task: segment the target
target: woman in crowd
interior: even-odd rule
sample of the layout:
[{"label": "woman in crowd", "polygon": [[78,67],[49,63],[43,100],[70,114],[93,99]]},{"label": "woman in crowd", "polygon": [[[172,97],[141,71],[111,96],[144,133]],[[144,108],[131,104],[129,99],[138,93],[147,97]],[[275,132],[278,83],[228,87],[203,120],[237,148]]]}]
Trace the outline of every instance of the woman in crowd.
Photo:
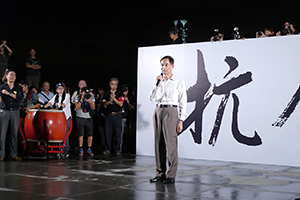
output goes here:
[{"label": "woman in crowd", "polygon": [[[56,83],[56,93],[52,99],[45,105],[45,108],[52,106],[55,109],[63,110],[65,114],[67,121],[67,129],[66,136],[68,132],[70,127],[71,114],[70,101],[70,95],[67,93],[66,92],[63,84],[62,83],[58,83],[57,85]],[[63,155],[61,154],[57,155],[60,157],[67,157],[70,155],[68,154],[69,148],[69,138],[67,138],[67,140],[65,150]]]}]

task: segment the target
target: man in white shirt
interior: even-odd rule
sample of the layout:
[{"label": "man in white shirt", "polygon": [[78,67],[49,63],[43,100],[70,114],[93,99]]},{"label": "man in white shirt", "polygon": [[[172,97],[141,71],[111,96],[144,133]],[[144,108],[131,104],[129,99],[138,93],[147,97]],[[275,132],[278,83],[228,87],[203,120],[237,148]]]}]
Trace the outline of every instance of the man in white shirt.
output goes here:
[{"label": "man in white shirt", "polygon": [[[165,184],[170,184],[175,182],[175,178],[177,171],[178,162],[177,141],[177,136],[183,129],[183,122],[187,115],[186,113],[187,99],[186,90],[184,81],[179,79],[173,75],[172,71],[174,67],[174,59],[170,56],[165,56],[160,60],[162,73],[156,77],[156,83],[151,91],[149,99],[155,102],[156,106],[153,117],[155,140],[156,177],[149,181],[151,182],[162,182]],[[169,168],[167,172],[166,164],[166,152],[168,155]]]},{"label": "man in white shirt", "polygon": [[78,91],[76,91],[72,94],[71,99],[71,103],[75,104],[75,101],[76,97],[80,95],[82,91],[82,88],[87,87],[87,84],[85,80],[80,80],[78,84],[78,89],[79,87]]}]

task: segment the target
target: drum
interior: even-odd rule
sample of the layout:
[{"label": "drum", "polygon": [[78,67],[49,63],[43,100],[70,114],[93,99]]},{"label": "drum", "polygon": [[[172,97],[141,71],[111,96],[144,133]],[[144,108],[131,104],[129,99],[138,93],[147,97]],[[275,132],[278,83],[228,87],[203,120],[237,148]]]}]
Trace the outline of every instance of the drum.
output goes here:
[{"label": "drum", "polygon": [[[67,128],[67,123],[65,115],[63,111],[61,110],[43,110],[31,109],[33,110],[29,110],[26,116],[24,124],[24,130],[27,141],[35,142],[42,141],[46,141],[48,135],[48,142],[59,142],[59,143],[63,141],[66,134]],[[45,133],[44,126],[44,122],[46,126],[46,131]]]},{"label": "drum", "polygon": [[32,109],[28,111],[24,121],[24,129],[25,135],[27,139],[27,141],[33,142],[37,142],[38,140],[37,136],[35,132],[33,121],[35,115],[38,110],[39,109]]},{"label": "drum", "polygon": [[[47,133],[48,135],[48,142],[61,142],[64,140],[67,130],[67,122],[66,117],[63,111],[61,110],[38,110],[35,115],[33,120],[35,132],[37,137],[39,141],[46,141],[47,139]],[[44,127],[44,123],[45,123],[47,131],[45,133]]]}]

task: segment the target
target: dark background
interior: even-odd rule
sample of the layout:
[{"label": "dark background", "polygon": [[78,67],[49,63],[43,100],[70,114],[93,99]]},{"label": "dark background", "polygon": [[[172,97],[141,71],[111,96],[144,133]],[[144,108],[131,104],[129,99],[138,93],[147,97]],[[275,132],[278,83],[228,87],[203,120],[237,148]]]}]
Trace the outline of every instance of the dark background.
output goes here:
[{"label": "dark background", "polygon": [[[174,26],[173,21],[177,19],[187,19],[188,36],[187,43],[209,41],[214,34],[213,30],[217,28],[225,35],[225,39],[231,39],[231,34],[234,27],[239,27],[241,33],[248,33],[251,37],[255,37],[255,32],[261,30],[270,25],[274,27],[275,32],[283,28],[285,20],[292,17],[296,22],[300,22],[299,1],[236,1],[232,0],[224,1],[187,0],[183,1],[72,1],[52,1],[44,0],[34,1],[30,0],[20,1],[1,1],[0,24],[1,31],[0,40],[8,40],[7,45],[14,51],[9,67],[17,70],[18,80],[25,79],[26,71],[24,62],[30,48],[35,48],[37,52],[36,56],[42,60],[42,80],[47,80],[53,85],[63,80],[72,90],[77,85],[79,79],[85,79],[91,87],[97,87],[104,84],[108,85],[109,78],[114,77],[119,78],[121,84],[127,83],[132,86],[137,84],[137,57],[138,47],[145,46],[170,44],[168,29]],[[258,49],[258,51],[267,51],[267,49]],[[299,27],[295,23],[296,30]]]}]

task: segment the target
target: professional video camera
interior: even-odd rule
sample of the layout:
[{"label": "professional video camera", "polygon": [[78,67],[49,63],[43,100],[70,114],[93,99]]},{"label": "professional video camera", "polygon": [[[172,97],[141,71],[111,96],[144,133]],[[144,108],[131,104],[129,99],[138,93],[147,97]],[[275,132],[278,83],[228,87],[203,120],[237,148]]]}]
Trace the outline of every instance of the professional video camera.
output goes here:
[{"label": "professional video camera", "polygon": [[233,29],[234,33],[232,33],[232,38],[235,39],[241,39],[241,36],[239,32],[239,28],[237,27],[236,27]]}]

